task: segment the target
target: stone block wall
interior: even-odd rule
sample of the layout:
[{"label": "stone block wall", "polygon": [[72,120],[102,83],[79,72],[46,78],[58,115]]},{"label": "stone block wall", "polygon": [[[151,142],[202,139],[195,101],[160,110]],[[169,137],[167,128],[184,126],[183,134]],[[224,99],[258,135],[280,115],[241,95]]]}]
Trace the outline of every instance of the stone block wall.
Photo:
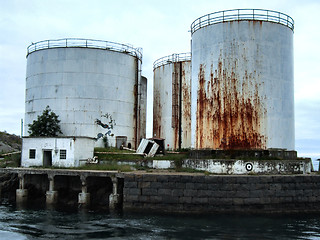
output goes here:
[{"label": "stone block wall", "polygon": [[151,210],[163,212],[197,212],[201,213],[220,212],[245,212],[249,213],[260,212],[307,212],[320,211],[320,175],[308,175],[254,176],[248,175],[244,176],[210,175],[181,174],[181,175],[133,174],[131,173],[124,176],[123,203],[124,210],[146,211]]}]

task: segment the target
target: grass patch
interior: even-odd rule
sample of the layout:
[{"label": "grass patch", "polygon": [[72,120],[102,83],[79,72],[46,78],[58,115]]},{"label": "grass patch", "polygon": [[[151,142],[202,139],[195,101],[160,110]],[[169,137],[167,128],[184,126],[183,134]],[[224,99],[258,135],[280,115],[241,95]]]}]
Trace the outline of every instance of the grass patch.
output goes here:
[{"label": "grass patch", "polygon": [[148,157],[144,159],[151,160],[180,160],[187,159],[189,155],[185,153],[181,154],[183,153],[178,154],[176,153],[167,153],[166,155],[158,156],[157,155],[154,157]]},{"label": "grass patch", "polygon": [[134,164],[134,168],[137,170],[144,171],[150,171],[154,170],[154,169],[147,166],[135,165]]},{"label": "grass patch", "polygon": [[145,157],[141,155],[134,154],[134,152],[126,150],[122,150],[115,148],[95,148],[95,152],[94,155],[98,157],[99,161],[118,161],[125,160],[129,161],[146,160],[178,160],[187,159],[188,157],[188,153],[168,153],[165,155],[157,155],[153,157]]},{"label": "grass patch", "polygon": [[86,170],[107,170],[112,171],[129,172],[135,170],[129,165],[118,165],[117,163],[111,162],[112,163],[104,164],[90,164],[84,165],[73,169]]},{"label": "grass patch", "polygon": [[141,155],[133,154],[136,153],[128,150],[121,150],[117,148],[113,147],[109,147],[107,148],[95,148],[94,151],[94,156],[97,156],[100,162],[101,161],[118,161],[125,160],[130,161],[141,160],[145,158]]},{"label": "grass patch", "polygon": [[140,155],[130,154],[105,154],[95,153],[95,156],[97,156],[100,162],[101,161],[117,161],[126,160],[130,161],[139,160],[143,160],[144,158],[144,157]]},{"label": "grass patch", "polygon": [[116,153],[133,153],[133,151],[126,150],[122,150],[115,147],[110,147],[106,148],[94,148],[94,152],[101,152]]},{"label": "grass patch", "polygon": [[176,149],[173,151],[183,153],[188,153],[190,150],[190,148],[183,148],[179,149]]}]

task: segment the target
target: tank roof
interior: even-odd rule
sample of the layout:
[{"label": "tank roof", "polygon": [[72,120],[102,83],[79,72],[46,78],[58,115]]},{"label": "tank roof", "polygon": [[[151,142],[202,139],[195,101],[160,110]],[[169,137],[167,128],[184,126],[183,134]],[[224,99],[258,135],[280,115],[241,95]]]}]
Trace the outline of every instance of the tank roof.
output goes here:
[{"label": "tank roof", "polygon": [[223,22],[232,21],[250,20],[257,21],[264,21],[282,24],[288,27],[293,31],[294,29],[294,20],[289,16],[283,13],[271,10],[257,9],[235,9],[231,10],[220,11],[208,14],[198,18],[191,24],[191,34],[200,29],[207,26]]},{"label": "tank roof", "polygon": [[64,39],[45,40],[30,44],[28,47],[27,50],[27,57],[31,53],[42,49],[61,48],[75,47],[84,48],[88,48],[108,50],[124,53],[128,54],[137,58],[142,61],[142,48],[135,48],[130,45],[122,44],[108,41],[98,40],[87,39],[75,38],[66,38]]},{"label": "tank roof", "polygon": [[184,53],[174,54],[162,57],[156,60],[153,64],[153,70],[160,66],[176,62],[189,61],[191,61],[191,54],[189,51],[188,53]]}]

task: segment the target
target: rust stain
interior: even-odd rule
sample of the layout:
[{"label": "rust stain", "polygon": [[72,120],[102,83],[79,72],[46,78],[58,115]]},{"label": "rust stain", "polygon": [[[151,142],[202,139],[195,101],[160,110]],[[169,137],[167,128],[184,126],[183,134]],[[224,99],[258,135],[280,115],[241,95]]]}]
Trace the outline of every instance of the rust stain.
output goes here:
[{"label": "rust stain", "polygon": [[136,137],[137,139],[138,125],[137,117],[138,103],[138,86],[137,81],[134,86],[133,97],[134,95],[134,111],[133,115],[134,131],[134,146],[136,149],[138,148],[137,143],[138,145],[137,141]]},{"label": "rust stain", "polygon": [[183,106],[182,107],[182,111],[183,119],[189,120],[187,125],[188,129],[191,129],[191,120],[190,122],[191,116],[191,94],[190,83],[186,81],[191,81],[189,80],[188,80],[185,74],[185,70],[183,70],[182,73],[182,79],[183,77],[182,86],[182,102]]},{"label": "rust stain", "polygon": [[161,126],[161,118],[162,108],[161,103],[160,94],[159,90],[155,90],[154,94],[154,98],[153,115],[153,137],[158,137],[158,138],[162,137]]},{"label": "rust stain", "polygon": [[180,62],[177,62],[173,64],[172,85],[172,120],[173,140],[173,144],[172,148],[174,149],[178,149],[179,147],[179,130],[180,123],[179,125],[180,106]]},{"label": "rust stain", "polygon": [[250,20],[248,21],[253,23],[253,25],[258,24],[259,24],[261,28],[263,24],[263,20]]},{"label": "rust stain", "polygon": [[244,21],[244,22],[248,22],[254,24],[259,24],[262,28],[263,22],[267,22],[269,21],[254,19],[255,20],[245,19],[241,20],[240,18],[240,20],[228,21],[228,24],[229,22],[231,26],[233,23],[234,22],[239,22],[237,23]]},{"label": "rust stain", "polygon": [[191,141],[191,135],[190,137],[191,129],[191,83],[190,74],[186,74],[185,68],[187,68],[189,63],[183,65],[182,72],[182,101],[182,119],[181,123],[182,133],[182,148],[185,148],[190,147]]},{"label": "rust stain", "polygon": [[200,65],[198,77],[197,109],[196,122],[196,148],[201,149],[207,148],[216,149],[266,149],[266,137],[262,134],[261,127],[263,123],[263,116],[266,112],[259,95],[259,87],[256,78],[258,77],[256,72],[252,73],[245,72],[244,76],[240,80],[239,73],[237,76],[237,62],[235,61],[232,65],[224,66],[226,62],[220,59],[216,70],[211,64],[210,76],[206,81],[205,66]]}]

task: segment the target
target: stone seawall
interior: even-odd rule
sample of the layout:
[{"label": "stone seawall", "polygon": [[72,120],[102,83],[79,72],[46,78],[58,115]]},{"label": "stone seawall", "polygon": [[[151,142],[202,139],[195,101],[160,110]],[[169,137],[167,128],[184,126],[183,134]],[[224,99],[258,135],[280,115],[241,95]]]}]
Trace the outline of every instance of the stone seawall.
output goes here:
[{"label": "stone seawall", "polygon": [[313,174],[307,175],[293,175],[269,176],[271,175],[257,176],[250,175],[242,176],[212,175],[207,176],[192,174],[183,174],[179,175],[175,174],[166,175],[162,174],[147,174],[129,173],[124,175],[123,204],[124,210],[143,211],[153,210],[163,212],[195,212],[199,213],[228,212],[266,213],[279,212],[320,212],[320,175]]}]

